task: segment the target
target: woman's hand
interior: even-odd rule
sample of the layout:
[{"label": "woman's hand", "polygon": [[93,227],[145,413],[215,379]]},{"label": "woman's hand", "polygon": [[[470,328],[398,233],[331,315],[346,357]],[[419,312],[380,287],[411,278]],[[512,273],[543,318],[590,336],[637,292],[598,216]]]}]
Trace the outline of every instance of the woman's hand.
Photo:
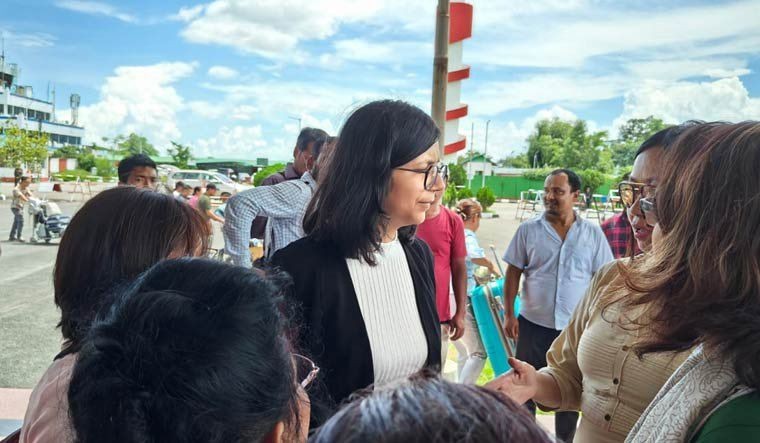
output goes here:
[{"label": "woman's hand", "polygon": [[518,404],[522,404],[533,398],[536,394],[538,387],[537,371],[533,366],[529,364],[514,358],[509,358],[509,362],[513,369],[507,373],[489,382],[484,387],[505,394]]}]

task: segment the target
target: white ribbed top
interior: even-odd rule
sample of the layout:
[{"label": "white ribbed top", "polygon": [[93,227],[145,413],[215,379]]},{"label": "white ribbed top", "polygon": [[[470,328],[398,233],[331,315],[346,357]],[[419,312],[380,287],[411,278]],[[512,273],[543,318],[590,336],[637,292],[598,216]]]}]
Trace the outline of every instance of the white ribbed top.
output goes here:
[{"label": "white ribbed top", "polygon": [[424,366],[428,353],[427,344],[416,302],[413,282],[404,250],[397,239],[392,242],[383,244],[381,252],[376,254],[377,266],[370,266],[360,259],[347,259],[347,264],[369,339],[372,354],[375,386],[381,386],[401,380],[418,371]]}]

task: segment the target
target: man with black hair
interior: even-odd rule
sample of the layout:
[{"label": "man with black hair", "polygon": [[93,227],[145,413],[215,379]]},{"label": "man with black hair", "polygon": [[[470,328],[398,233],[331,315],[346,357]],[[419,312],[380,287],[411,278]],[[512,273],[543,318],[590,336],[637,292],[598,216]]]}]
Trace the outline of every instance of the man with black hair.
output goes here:
[{"label": "man with black hair", "polygon": [[[516,358],[532,365],[537,369],[546,366],[546,353],[553,342],[567,325],[576,306],[582,298],[594,274],[605,264],[613,260],[612,252],[600,227],[580,217],[573,209],[581,190],[581,178],[570,169],[558,169],[551,172],[545,181],[544,190],[545,211],[541,216],[520,225],[503,258],[508,264],[505,286],[505,333],[510,337],[517,340]],[[555,429],[558,440],[565,442],[573,441],[579,412],[563,411],[556,414]],[[525,274],[520,315],[516,318],[513,309],[521,277]],[[535,404],[531,401],[525,404],[531,412],[535,414]]]},{"label": "man with black hair", "polygon": [[[317,128],[306,127],[301,130],[298,137],[293,152],[294,159],[292,163],[288,163],[285,169],[271,175],[263,180],[260,186],[266,186],[275,185],[284,181],[300,179],[305,172],[309,169],[309,164],[313,164],[317,156],[314,151],[315,144],[322,145],[329,136],[325,131]],[[259,216],[254,221],[250,230],[250,238],[264,239],[265,235],[267,221],[267,217]]]},{"label": "man with black hair", "polygon": [[217,188],[213,183],[208,183],[206,186],[206,190],[204,194],[199,198],[198,203],[198,209],[205,222],[206,220],[210,227],[211,219],[220,223],[224,223],[225,219],[215,214],[212,210],[212,206],[210,197],[216,196]]},{"label": "man with black hair", "polygon": [[157,172],[157,165],[151,158],[144,154],[135,154],[125,158],[119,163],[118,168],[119,186],[134,186],[138,188],[142,188],[156,190],[159,184]]}]

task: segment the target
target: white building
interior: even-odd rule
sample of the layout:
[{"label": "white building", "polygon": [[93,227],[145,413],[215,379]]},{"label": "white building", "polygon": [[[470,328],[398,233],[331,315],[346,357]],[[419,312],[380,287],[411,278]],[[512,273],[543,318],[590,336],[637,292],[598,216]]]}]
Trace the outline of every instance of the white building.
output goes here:
[{"label": "white building", "polygon": [[17,85],[18,67],[14,64],[5,64],[0,59],[0,127],[12,123],[20,128],[32,131],[37,131],[47,134],[50,140],[49,150],[68,145],[80,146],[84,137],[84,128],[76,124],[76,120],[80,98],[76,94],[71,96],[72,112],[72,123],[55,121],[55,106],[53,102],[33,98],[32,87]]}]

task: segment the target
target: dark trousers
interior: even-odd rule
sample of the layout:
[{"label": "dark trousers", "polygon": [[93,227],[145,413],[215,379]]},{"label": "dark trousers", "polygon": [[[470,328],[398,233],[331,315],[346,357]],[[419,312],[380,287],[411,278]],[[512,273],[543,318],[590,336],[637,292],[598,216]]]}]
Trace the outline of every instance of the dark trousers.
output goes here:
[{"label": "dark trousers", "polygon": [[23,215],[21,210],[17,208],[11,208],[14,217],[9,239],[21,238],[23,227],[24,222]]},{"label": "dark trousers", "polygon": [[[552,343],[561,332],[553,329],[544,327],[531,322],[521,316],[518,317],[519,327],[519,338],[517,343],[516,358],[532,365],[537,369],[541,368],[546,366],[546,354]],[[579,413],[575,411],[564,411],[555,413],[555,433],[557,438],[563,442],[572,442],[575,434]],[[531,413],[535,415],[536,407],[534,402],[528,401],[525,405]]]}]

